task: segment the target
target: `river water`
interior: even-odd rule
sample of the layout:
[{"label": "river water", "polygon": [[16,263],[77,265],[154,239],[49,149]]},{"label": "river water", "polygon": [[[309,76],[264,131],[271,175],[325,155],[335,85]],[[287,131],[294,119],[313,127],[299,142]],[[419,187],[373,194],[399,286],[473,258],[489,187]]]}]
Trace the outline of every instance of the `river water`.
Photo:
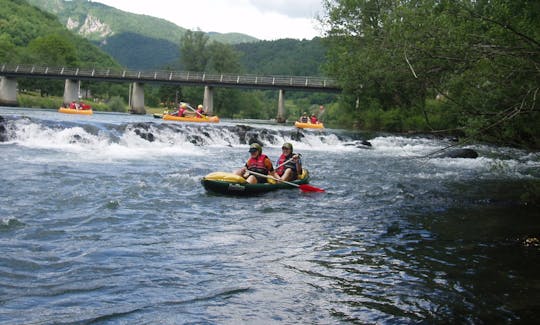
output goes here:
[{"label": "river water", "polygon": [[[64,115],[51,110],[23,108],[0,108],[5,132],[0,133],[0,182],[0,324],[86,323],[155,324],[201,323],[206,324],[305,324],[486,323],[533,322],[540,313],[540,226],[538,206],[527,195],[540,177],[540,154],[479,144],[468,146],[481,154],[478,159],[418,158],[451,144],[447,140],[405,136],[353,134],[338,130],[296,131],[291,126],[251,121],[223,121],[218,124],[185,124],[166,122],[147,116],[106,113],[83,116]],[[264,143],[264,152],[275,160],[284,141],[292,142],[312,176],[311,184],[327,191],[323,193],[304,193],[296,189],[277,191],[254,197],[227,197],[204,192],[199,179],[212,171],[232,171],[243,164],[248,155],[246,142],[255,137]],[[370,140],[372,148],[358,145],[361,139]]]}]

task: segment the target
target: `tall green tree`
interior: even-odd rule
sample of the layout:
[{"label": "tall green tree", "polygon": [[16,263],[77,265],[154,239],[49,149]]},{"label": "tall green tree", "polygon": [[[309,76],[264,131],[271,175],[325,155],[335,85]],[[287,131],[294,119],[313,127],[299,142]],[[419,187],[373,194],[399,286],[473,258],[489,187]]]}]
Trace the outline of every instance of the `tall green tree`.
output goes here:
[{"label": "tall green tree", "polygon": [[446,99],[441,105],[444,110],[455,112],[449,119],[454,119],[457,127],[463,127],[469,136],[540,148],[538,128],[534,131],[533,123],[540,124],[537,99],[540,82],[540,73],[537,68],[540,64],[540,2],[524,0],[509,1],[497,0],[482,1],[464,0],[451,1],[447,0],[402,1],[396,0],[377,1],[373,0],[339,0],[325,2],[327,13],[322,20],[327,29],[329,50],[328,71],[343,83],[349,98],[349,113],[360,119],[362,108],[378,106],[381,111],[397,108],[402,112],[417,109],[422,110],[428,125],[430,113],[424,105],[427,99],[434,97],[438,92],[444,94]]},{"label": "tall green tree", "polygon": [[[202,32],[198,32],[187,31],[181,42],[180,49],[181,62],[183,69],[197,72],[216,73],[241,73],[240,54],[230,45],[217,42],[208,43],[208,36]],[[231,117],[243,110],[251,109],[245,102],[244,98],[238,90],[228,89],[214,89],[214,113],[219,112],[221,116],[227,117]],[[194,103],[202,103],[203,91],[202,87],[191,87],[187,89],[181,89],[185,100]]]},{"label": "tall green tree", "polygon": [[188,30],[185,33],[180,42],[180,51],[181,65],[184,70],[200,72],[205,71],[208,60],[208,54],[206,50],[209,38],[206,34],[200,31],[195,31]]}]

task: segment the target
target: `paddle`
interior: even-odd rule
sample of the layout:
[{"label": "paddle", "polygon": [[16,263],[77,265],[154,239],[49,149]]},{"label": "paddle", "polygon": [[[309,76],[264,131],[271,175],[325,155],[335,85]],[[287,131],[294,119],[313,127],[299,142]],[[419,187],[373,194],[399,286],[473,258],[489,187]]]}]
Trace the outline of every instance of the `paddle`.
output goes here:
[{"label": "paddle", "polygon": [[186,106],[190,109],[197,115],[203,118],[206,118],[206,116],[198,112],[197,111],[197,110],[190,106],[190,104],[184,102],[180,102],[180,104],[186,104]]},{"label": "paddle", "polygon": [[265,177],[273,179],[279,182],[280,182],[293,186],[298,187],[301,191],[306,192],[325,192],[325,190],[308,184],[297,184],[290,182],[282,180],[281,180],[270,175],[267,175],[252,171],[248,170],[247,171],[248,173],[256,175],[261,177]]},{"label": "paddle", "polygon": [[[290,162],[295,158],[293,157],[289,159],[275,167],[275,169],[279,169],[277,168],[281,167]],[[301,154],[298,154],[299,157],[301,157]]]}]

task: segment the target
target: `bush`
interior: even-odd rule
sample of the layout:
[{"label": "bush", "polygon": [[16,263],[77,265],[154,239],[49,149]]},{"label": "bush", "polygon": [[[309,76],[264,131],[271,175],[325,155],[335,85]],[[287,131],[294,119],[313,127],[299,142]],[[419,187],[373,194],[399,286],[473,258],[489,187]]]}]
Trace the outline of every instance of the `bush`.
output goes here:
[{"label": "bush", "polygon": [[126,112],[126,105],[122,97],[118,96],[114,96],[113,98],[112,96],[108,102],[108,107],[110,111],[117,112]]}]

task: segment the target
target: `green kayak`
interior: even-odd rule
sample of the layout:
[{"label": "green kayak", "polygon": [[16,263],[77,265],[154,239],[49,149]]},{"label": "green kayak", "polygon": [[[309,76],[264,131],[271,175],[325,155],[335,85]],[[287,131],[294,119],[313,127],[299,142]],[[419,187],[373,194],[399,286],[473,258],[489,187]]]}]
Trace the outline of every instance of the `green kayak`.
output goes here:
[{"label": "green kayak", "polygon": [[204,188],[209,192],[217,193],[227,195],[244,196],[255,195],[277,190],[282,189],[286,189],[299,188],[304,191],[304,187],[311,189],[309,185],[309,173],[305,168],[299,179],[291,182],[277,182],[270,178],[268,183],[258,184],[248,184],[243,177],[231,173],[221,172],[217,172],[211,173],[202,178],[201,182]]}]

